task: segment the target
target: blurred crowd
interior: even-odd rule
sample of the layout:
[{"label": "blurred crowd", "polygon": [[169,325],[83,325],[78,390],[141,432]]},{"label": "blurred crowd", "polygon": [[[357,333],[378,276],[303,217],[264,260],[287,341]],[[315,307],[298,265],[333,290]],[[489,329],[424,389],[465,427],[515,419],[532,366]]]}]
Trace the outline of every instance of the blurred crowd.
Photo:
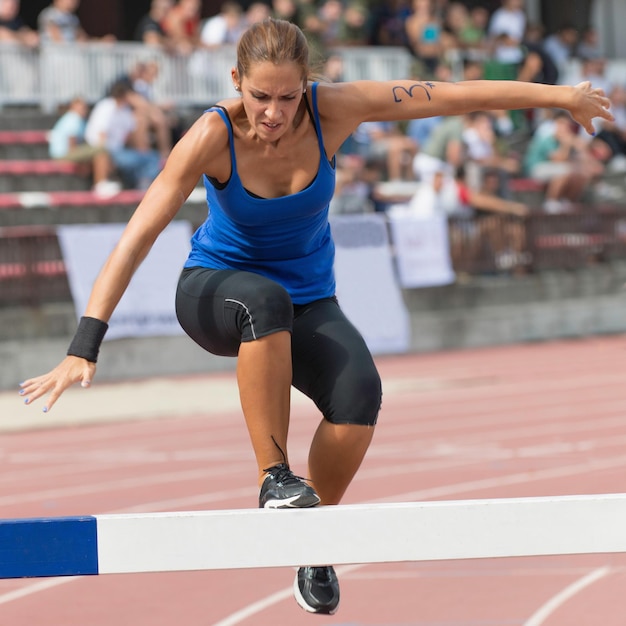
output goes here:
[{"label": "blurred crowd", "polygon": [[[626,84],[611,84],[606,75],[606,63],[593,26],[580,33],[572,24],[563,23],[555,32],[546,33],[541,24],[528,22],[524,0],[503,0],[493,12],[479,3],[448,0],[312,0],[224,1],[216,15],[203,16],[201,0],[152,0],[149,12],[138,21],[133,39],[163,53],[193,57],[197,51],[234,44],[249,25],[271,15],[297,23],[308,37],[322,76],[331,81],[342,81],[341,49],[347,46],[399,46],[409,51],[413,62],[410,79],[437,80],[514,79],[554,84],[590,80],[611,96],[615,123],[604,123],[591,138],[562,113],[548,111],[480,112],[462,117],[421,119],[406,123],[364,123],[343,146],[337,160],[337,193],[331,209],[340,213],[385,210],[410,188],[410,210],[465,215],[477,211],[501,212],[523,217],[531,208],[513,198],[509,181],[514,178],[530,179],[543,193],[540,210],[551,213],[571,211],[594,185],[600,184],[606,171],[623,171],[626,160]],[[121,185],[145,187],[152,180],[182,130],[175,111],[154,100],[151,88],[159,73],[157,58],[133,66],[113,85],[103,86],[102,100],[91,109],[80,97],[71,103],[52,134],[51,157],[92,162],[95,187],[105,194],[116,190],[116,173]],[[0,40],[33,47],[44,41],[89,41],[77,15],[80,0],[55,0],[39,14],[37,30],[28,28],[20,18],[20,0],[0,0]]]}]

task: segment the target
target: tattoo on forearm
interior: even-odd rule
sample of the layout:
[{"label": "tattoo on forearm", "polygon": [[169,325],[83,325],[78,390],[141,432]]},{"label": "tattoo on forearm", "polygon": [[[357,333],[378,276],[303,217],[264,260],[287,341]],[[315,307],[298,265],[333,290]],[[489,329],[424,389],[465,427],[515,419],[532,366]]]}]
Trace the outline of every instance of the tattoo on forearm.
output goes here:
[{"label": "tattoo on forearm", "polygon": [[431,82],[420,82],[412,85],[407,89],[406,87],[397,85],[392,88],[393,98],[394,96],[394,102],[398,103],[402,102],[405,95],[413,99],[413,93],[415,89],[419,88],[423,90],[430,102],[431,98],[431,94],[430,91],[436,86]]}]

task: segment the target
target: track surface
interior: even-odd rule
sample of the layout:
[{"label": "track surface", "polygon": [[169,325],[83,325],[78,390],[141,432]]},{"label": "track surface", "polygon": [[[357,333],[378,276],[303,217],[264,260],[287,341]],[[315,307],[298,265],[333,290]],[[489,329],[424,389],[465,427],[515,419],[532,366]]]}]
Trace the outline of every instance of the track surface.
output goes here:
[{"label": "track surface", "polygon": [[[377,359],[384,384],[383,409],[371,451],[346,497],[345,503],[459,499],[626,492],[626,337],[606,338]],[[310,616],[297,607],[291,593],[294,571],[286,568],[240,571],[116,575],[78,578],[0,580],[0,624],[10,626],[295,626],[313,624],[363,626],[625,626],[626,555],[583,556],[516,558],[338,567],[343,592],[340,610],[334,617]],[[3,470],[0,476],[0,514],[3,518],[255,507],[255,467],[238,404],[233,373],[200,377],[136,381],[122,385],[96,385],[90,390],[71,389],[47,416],[41,416],[41,406],[23,407],[17,393],[0,395],[0,452]],[[295,395],[290,440],[290,457],[295,473],[305,473],[307,446],[319,417],[308,399]]]}]

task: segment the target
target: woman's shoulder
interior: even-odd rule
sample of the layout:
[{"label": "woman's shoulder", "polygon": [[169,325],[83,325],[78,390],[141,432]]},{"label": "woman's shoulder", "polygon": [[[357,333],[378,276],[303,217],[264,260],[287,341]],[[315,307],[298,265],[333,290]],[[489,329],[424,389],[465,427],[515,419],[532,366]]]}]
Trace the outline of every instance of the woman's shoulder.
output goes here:
[{"label": "woman's shoulder", "polygon": [[337,83],[322,81],[310,81],[307,87],[307,94],[315,94],[315,99],[321,112],[330,115],[339,112],[335,109],[340,106],[349,104],[350,98],[356,96],[356,91],[354,88],[354,83],[348,82]]},{"label": "woman's shoulder", "polygon": [[227,140],[228,137],[227,127],[223,118],[224,118],[224,112],[230,121],[235,112],[233,107],[226,104],[229,101],[220,101],[204,111],[195,121],[189,130],[198,133],[208,133],[213,136],[216,135],[221,137],[222,133]]},{"label": "woman's shoulder", "polygon": [[232,97],[234,98],[229,98],[218,101],[211,109],[219,108],[226,109],[230,115],[232,111],[232,113],[237,113],[243,108],[242,106],[241,97]]}]

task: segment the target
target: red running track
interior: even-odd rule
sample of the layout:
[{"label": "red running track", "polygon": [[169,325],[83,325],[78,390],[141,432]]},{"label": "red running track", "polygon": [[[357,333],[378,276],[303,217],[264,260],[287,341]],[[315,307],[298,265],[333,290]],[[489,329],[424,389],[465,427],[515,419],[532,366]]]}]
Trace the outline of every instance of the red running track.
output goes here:
[{"label": "red running track", "polygon": [[[386,393],[378,428],[370,453],[344,501],[348,503],[626,492],[626,337],[605,338],[378,359]],[[10,626],[295,626],[313,624],[361,626],[625,626],[626,555],[589,555],[585,556],[515,558],[339,567],[343,601],[335,617],[310,616],[298,608],[290,593],[294,572],[288,568],[242,571],[114,575],[91,577],[0,581],[0,624]],[[234,407],[204,415],[198,414],[70,426],[6,433],[1,436],[0,515],[5,518],[127,512],[243,508],[256,506],[255,467],[241,415]],[[312,405],[296,399],[290,438],[290,454],[294,471],[304,473],[307,445],[318,420]],[[180,387],[200,395],[209,384],[234,389],[233,374],[179,379]],[[19,406],[15,415],[37,408]],[[170,380],[161,383],[171,394]],[[116,385],[100,387],[113,393]],[[280,535],[266,540],[280,542]]]}]

